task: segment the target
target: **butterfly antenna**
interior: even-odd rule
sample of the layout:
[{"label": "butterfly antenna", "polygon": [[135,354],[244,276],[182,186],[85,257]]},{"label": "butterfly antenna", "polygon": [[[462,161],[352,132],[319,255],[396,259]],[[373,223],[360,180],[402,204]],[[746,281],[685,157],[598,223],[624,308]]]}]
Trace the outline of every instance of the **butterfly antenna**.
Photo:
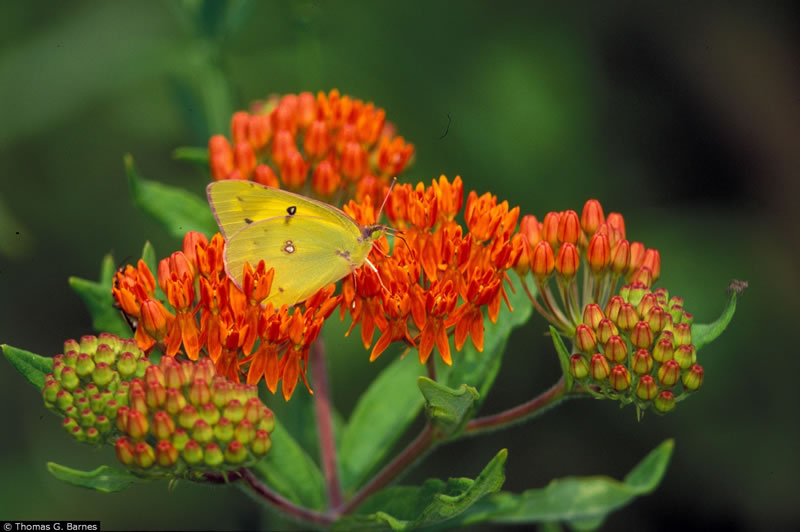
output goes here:
[{"label": "butterfly antenna", "polygon": [[371,261],[370,262],[368,258],[364,260],[376,274],[378,278],[380,284],[383,289],[387,292],[389,292],[388,288],[385,286],[383,282],[379,272],[377,268],[373,265]]},{"label": "butterfly antenna", "polygon": [[393,188],[398,178],[394,177],[390,185],[386,195],[380,208],[376,216],[376,223],[379,220],[383,210],[387,202]]}]

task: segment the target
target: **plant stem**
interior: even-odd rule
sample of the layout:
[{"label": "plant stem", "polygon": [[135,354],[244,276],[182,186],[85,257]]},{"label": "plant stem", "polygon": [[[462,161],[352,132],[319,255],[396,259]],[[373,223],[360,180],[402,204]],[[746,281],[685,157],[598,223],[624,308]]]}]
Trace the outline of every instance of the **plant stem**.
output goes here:
[{"label": "plant stem", "polygon": [[342,503],[342,497],[341,488],[338,476],[337,459],[337,454],[332,421],[332,411],[329,388],[324,344],[322,338],[318,337],[312,345],[310,350],[311,364],[313,368],[312,375],[313,386],[315,390],[314,397],[320,452],[320,459],[327,490],[329,508],[338,508]]},{"label": "plant stem", "polygon": [[557,383],[543,393],[527,402],[500,413],[471,420],[465,427],[463,434],[470,436],[503,427],[521,421],[539,414],[546,409],[556,404],[565,398],[567,394],[565,381],[562,376]]},{"label": "plant stem", "polygon": [[304,508],[296,505],[273,491],[264,484],[247,468],[241,468],[237,472],[249,485],[258,496],[273,506],[281,513],[307,523],[316,523],[324,525],[329,525],[336,520],[336,516],[329,514],[325,514]]},{"label": "plant stem", "polygon": [[341,514],[349,514],[354,510],[369,496],[386,486],[433,447],[434,441],[434,428],[428,423],[421,433],[398,455],[352,497],[341,510]]}]

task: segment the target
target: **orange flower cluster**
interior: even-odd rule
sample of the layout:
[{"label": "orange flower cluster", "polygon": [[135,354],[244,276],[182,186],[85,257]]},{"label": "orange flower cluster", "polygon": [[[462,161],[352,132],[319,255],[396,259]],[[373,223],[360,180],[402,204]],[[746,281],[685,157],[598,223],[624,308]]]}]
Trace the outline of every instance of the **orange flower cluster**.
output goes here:
[{"label": "orange flower cluster", "polygon": [[[640,242],[629,242],[626,238],[624,218],[618,213],[611,213],[605,218],[601,204],[597,200],[591,199],[585,203],[581,216],[572,210],[547,213],[541,223],[532,215],[524,216],[520,223],[520,232],[514,236],[514,244],[524,249],[514,267],[537,310],[546,318],[570,337],[574,336],[576,327],[580,324],[583,308],[590,303],[596,303],[603,307],[614,293],[620,280],[634,287],[650,288],[660,275],[660,255],[656,249],[648,249]],[[528,289],[526,278],[531,273],[537,290],[536,295]],[[551,291],[550,282],[554,278],[560,297],[560,303]],[[578,272],[583,264],[583,275],[580,284]]]},{"label": "orange flower cluster", "polygon": [[279,187],[279,183],[291,190],[302,190],[311,175],[311,188],[316,196],[330,199],[350,184],[365,180],[369,183],[379,177],[385,180],[402,172],[413,155],[414,147],[400,136],[394,136],[393,128],[385,119],[385,111],[361,100],[342,95],[335,89],[326,94],[320,91],[315,98],[310,92],[283,95],[255,105],[252,113],[241,111],[234,114],[231,123],[231,143],[222,135],[212,136],[208,143],[210,169],[213,179],[249,179],[268,186]]},{"label": "orange flower cluster", "polygon": [[[376,327],[382,334],[372,349],[371,361],[378,357],[392,342],[399,341],[418,347],[421,363],[428,359],[435,345],[446,364],[452,364],[449,337],[452,333],[457,351],[462,348],[468,336],[479,351],[483,348],[484,306],[491,320],[496,322],[505,290],[506,270],[512,267],[523,250],[511,242],[520,211],[488,194],[469,193],[465,208],[466,230],[454,220],[463,205],[463,182],[457,177],[452,183],[443,176],[428,186],[397,185],[387,199],[386,214],[393,226],[403,231],[396,239],[390,256],[387,236],[381,237],[369,256],[377,271],[362,266],[343,281],[342,293],[334,296],[335,286],[331,284],[295,308],[262,306],[270,291],[274,272],[262,261],[254,268],[246,264],[241,291],[225,276],[222,259],[224,241],[218,233],[209,242],[201,233],[187,232],[182,250],[159,262],[157,280],[143,261],[117,273],[112,292],[121,309],[138,320],[135,339],[145,352],[158,343],[170,357],[182,350],[194,361],[204,349],[219,373],[236,382],[246,372],[247,383],[257,383],[262,377],[274,393],[280,380],[284,397],[289,399],[299,379],[305,380],[310,348],[324,322],[339,305],[342,318],[349,313],[353,321],[350,331],[359,323],[365,349],[371,346]],[[361,204],[351,200],[344,210],[362,225],[375,222],[376,213],[369,193]]]},{"label": "orange flower cluster", "polygon": [[[283,396],[288,400],[300,378],[305,379],[310,346],[316,338],[325,319],[333,313],[341,298],[333,295],[334,285],[321,290],[303,305],[292,308],[274,309],[270,303],[263,307],[262,302],[270,293],[273,271],[267,270],[262,260],[254,269],[246,264],[242,291],[225,275],[222,257],[224,242],[221,234],[216,234],[210,241],[200,233],[190,232],[185,235],[183,249],[162,260],[158,267],[158,283],[144,261],[140,260],[135,268],[129,265],[115,276],[112,293],[122,311],[138,320],[135,338],[140,348],[147,352],[158,343],[169,357],[176,355],[182,348],[189,360],[197,360],[202,349],[214,363],[217,372],[238,383],[245,366],[249,366],[246,374],[247,384],[256,384],[262,377],[273,394],[281,380]],[[162,302],[164,297],[175,312],[169,311]]]}]

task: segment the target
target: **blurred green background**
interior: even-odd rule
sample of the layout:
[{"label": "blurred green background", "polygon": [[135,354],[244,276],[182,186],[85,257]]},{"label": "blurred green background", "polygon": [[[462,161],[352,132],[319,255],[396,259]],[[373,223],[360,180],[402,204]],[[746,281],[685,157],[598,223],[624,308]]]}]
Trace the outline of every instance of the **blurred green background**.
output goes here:
[{"label": "blurred green background", "polygon": [[[112,250],[117,261],[138,257],[145,239],[164,257],[180,245],[131,205],[122,165],[123,153],[133,153],[141,175],[202,193],[208,178],[194,166],[172,160],[171,151],[179,145],[205,145],[210,133],[226,133],[231,112],[266,94],[334,89],[379,104],[417,150],[416,163],[404,176],[411,181],[461,175],[468,188],[492,192],[542,219],[547,210],[580,209],[589,196],[624,214],[629,237],[661,250],[661,285],[682,296],[700,323],[715,319],[723,307],[730,279],[746,279],[750,285],[726,334],[699,354],[707,375],[702,392],[665,417],[649,415],[639,424],[633,411],[606,401],[571,401],[528,424],[438,449],[403,481],[412,483],[430,476],[475,476],[500,447],[510,449],[506,489],[520,491],[565,475],[608,474],[619,478],[660,441],[674,436],[677,450],[659,491],[612,515],[603,529],[787,529],[800,524],[796,485],[800,467],[795,383],[799,368],[790,302],[798,293],[798,172],[800,168],[800,80],[796,4],[715,2],[669,8],[650,2],[570,3],[310,2],[2,2],[0,16],[0,341],[48,356],[60,352],[63,340],[92,332],[88,312],[66,283],[70,274],[96,280],[101,257]],[[46,460],[86,469],[116,461],[112,453],[72,443],[24,379],[4,361],[0,363],[2,416],[0,519],[100,519],[104,529],[242,529],[284,527],[237,490],[158,483],[107,496],[67,486],[48,475]],[[558,378],[558,365],[542,319],[513,335],[503,368],[482,412],[496,412],[537,394]],[[335,402],[348,415],[360,391],[390,357],[370,366],[366,353],[330,360]]]}]

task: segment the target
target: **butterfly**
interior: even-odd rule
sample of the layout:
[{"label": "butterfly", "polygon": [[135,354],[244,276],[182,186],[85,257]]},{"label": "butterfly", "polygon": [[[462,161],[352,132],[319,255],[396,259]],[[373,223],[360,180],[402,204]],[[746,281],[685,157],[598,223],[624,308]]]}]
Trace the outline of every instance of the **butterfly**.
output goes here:
[{"label": "butterfly", "polygon": [[276,306],[293,305],[306,299],[322,288],[341,279],[366,262],[377,272],[368,257],[374,242],[392,228],[378,223],[362,226],[345,213],[333,206],[301,195],[243,180],[224,180],[210,183],[207,188],[208,201],[226,243],[223,254],[226,273],[241,290],[244,264],[248,261],[253,267],[263,258],[268,268],[275,268],[271,292],[266,301]]}]

